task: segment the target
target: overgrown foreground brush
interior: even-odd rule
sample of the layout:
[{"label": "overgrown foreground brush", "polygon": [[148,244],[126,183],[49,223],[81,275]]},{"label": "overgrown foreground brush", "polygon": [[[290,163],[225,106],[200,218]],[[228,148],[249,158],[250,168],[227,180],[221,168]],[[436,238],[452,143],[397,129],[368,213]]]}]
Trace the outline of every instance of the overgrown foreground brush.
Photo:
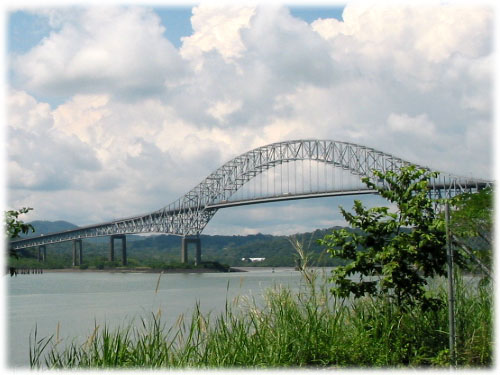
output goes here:
[{"label": "overgrown foreground brush", "polygon": [[[74,343],[64,346],[54,337],[38,339],[35,334],[30,346],[30,359],[32,368],[113,368],[117,367],[142,368],[187,367],[195,368],[228,367],[391,367],[449,366],[447,314],[445,307],[438,311],[424,311],[416,309],[404,313],[383,299],[363,299],[352,302],[335,300],[331,295],[325,282],[319,286],[314,285],[320,278],[309,279],[309,285],[299,291],[276,287],[266,292],[262,302],[249,301],[242,309],[241,299],[236,302],[240,307],[227,303],[224,311],[218,315],[202,314],[197,304],[189,322],[181,316],[173,327],[165,327],[159,315],[153,315],[137,327],[132,325],[111,331],[106,327],[96,327],[84,343]],[[486,285],[472,288],[459,279],[457,294],[457,340],[458,362],[460,366],[487,367],[492,365],[492,286]],[[445,302],[448,297],[441,287],[433,292]]]}]

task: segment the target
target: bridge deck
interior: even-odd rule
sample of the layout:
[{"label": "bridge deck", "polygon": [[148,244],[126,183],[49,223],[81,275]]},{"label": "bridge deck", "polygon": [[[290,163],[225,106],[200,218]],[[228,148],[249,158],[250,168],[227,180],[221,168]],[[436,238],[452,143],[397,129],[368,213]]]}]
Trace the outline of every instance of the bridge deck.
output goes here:
[{"label": "bridge deck", "polygon": [[248,199],[223,201],[220,203],[208,205],[205,207],[208,209],[216,209],[240,206],[258,204],[285,201],[308,199],[327,197],[360,195],[373,194],[377,194],[377,192],[371,189],[359,189],[355,190],[332,192],[314,192],[295,195],[291,194],[291,193],[278,196]]}]

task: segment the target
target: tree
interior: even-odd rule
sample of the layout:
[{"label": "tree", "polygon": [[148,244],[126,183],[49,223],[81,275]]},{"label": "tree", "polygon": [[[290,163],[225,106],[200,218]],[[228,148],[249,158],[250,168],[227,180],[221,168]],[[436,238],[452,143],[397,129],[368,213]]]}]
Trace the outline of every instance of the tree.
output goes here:
[{"label": "tree", "polygon": [[468,255],[486,274],[491,275],[492,251],[493,213],[493,192],[492,188],[488,187],[476,193],[464,193],[453,198],[450,203],[453,209],[450,221],[450,228],[454,244]]},{"label": "tree", "polygon": [[[354,201],[353,214],[340,207],[342,215],[352,228],[356,228],[361,231],[335,230],[320,241],[332,256],[343,258],[351,262],[343,266],[336,267],[332,272],[331,280],[334,284],[332,291],[336,296],[347,297],[352,294],[357,298],[366,295],[383,295],[395,300],[399,307],[406,309],[419,303],[425,308],[437,308],[438,300],[428,296],[425,289],[426,278],[445,274],[446,252],[445,222],[433,208],[434,202],[429,196],[429,180],[438,174],[414,166],[402,167],[399,173],[390,171],[385,173],[374,171],[374,175],[380,182],[384,182],[384,188],[367,178],[362,179],[366,186],[375,190],[393,205],[395,212],[386,207],[365,208],[360,201]],[[359,281],[351,278],[359,275]]]},{"label": "tree", "polygon": [[493,211],[493,190],[489,187],[475,193],[465,193],[452,198],[451,203],[454,208],[453,214],[451,218],[451,226],[454,233],[460,237],[480,237],[487,245],[491,246],[492,238],[493,221],[492,217]]},{"label": "tree", "polygon": [[[30,231],[35,232],[34,227],[30,224],[25,223],[19,219],[19,215],[28,213],[33,208],[25,207],[17,211],[15,210],[10,210],[5,212],[5,231],[8,242],[9,241],[20,237],[20,234],[28,234]],[[9,247],[9,256],[13,256],[17,258],[17,252]]]}]

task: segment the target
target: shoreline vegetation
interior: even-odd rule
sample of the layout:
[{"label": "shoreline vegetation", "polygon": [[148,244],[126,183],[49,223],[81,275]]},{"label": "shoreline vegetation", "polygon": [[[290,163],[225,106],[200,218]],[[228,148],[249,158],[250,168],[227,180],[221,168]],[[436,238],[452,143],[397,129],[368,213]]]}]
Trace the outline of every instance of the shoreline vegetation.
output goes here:
[{"label": "shoreline vegetation", "polygon": [[248,271],[237,268],[231,267],[227,270],[223,270],[211,268],[180,268],[160,269],[156,269],[141,267],[136,268],[121,268],[99,269],[94,269],[86,268],[88,269],[73,268],[51,269],[43,269],[43,273],[73,273],[92,272],[115,273],[183,273],[210,273],[233,272],[246,272]]},{"label": "shoreline vegetation", "polygon": [[216,273],[239,272],[246,272],[238,268],[232,267],[226,264],[222,264],[216,261],[205,261],[198,265],[190,263],[178,263],[180,262],[164,263],[157,267],[147,266],[139,266],[135,265],[121,266],[116,264],[116,262],[110,262],[106,265],[102,264],[95,266],[90,266],[86,264],[70,267],[43,267],[43,264],[37,264],[32,266],[18,265],[8,265],[6,272],[13,276],[20,274],[58,273],[63,272],[75,273],[82,272],[97,272],[120,273]]},{"label": "shoreline vegetation", "polygon": [[[38,337],[36,327],[30,337],[30,365],[32,369],[148,369],[269,368],[348,369],[355,368],[436,369],[450,367],[450,355],[448,347],[448,310],[445,306],[437,311],[425,310],[420,307],[404,311],[384,297],[367,297],[354,300],[337,298],[331,294],[325,272],[317,269],[302,269],[303,278],[299,290],[278,286],[268,289],[260,302],[240,296],[231,301],[226,301],[225,309],[219,313],[202,313],[199,303],[195,305],[191,316],[180,315],[175,324],[168,326],[162,321],[161,311],[140,317],[136,324],[124,323],[117,328],[102,326],[89,327],[88,337],[66,341],[59,338],[57,334],[42,338]],[[457,324],[457,368],[489,369],[493,362],[493,338],[492,285],[484,280],[475,280],[474,288],[458,272],[456,294]],[[443,278],[429,285],[429,293],[444,302],[448,299]]]}]

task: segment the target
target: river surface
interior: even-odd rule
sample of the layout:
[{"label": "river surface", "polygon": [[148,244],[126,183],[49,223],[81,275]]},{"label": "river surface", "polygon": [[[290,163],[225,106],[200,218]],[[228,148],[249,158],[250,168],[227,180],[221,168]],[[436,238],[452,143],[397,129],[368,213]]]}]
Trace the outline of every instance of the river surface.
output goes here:
[{"label": "river surface", "polygon": [[141,318],[147,318],[161,310],[162,321],[169,325],[174,324],[182,313],[188,318],[198,301],[202,311],[216,313],[224,310],[227,301],[231,302],[238,296],[250,296],[259,300],[264,289],[277,285],[289,286],[293,289],[299,288],[301,283],[300,273],[290,268],[247,268],[248,272],[222,273],[203,273],[163,274],[145,273],[67,272],[59,272],[11,277],[6,276],[6,324],[8,336],[6,341],[7,367],[29,367],[29,336],[33,334],[36,326],[38,338],[47,337],[59,331],[59,337],[69,342],[83,343],[92,333],[95,325],[113,327],[128,325],[131,321],[139,324]]}]

